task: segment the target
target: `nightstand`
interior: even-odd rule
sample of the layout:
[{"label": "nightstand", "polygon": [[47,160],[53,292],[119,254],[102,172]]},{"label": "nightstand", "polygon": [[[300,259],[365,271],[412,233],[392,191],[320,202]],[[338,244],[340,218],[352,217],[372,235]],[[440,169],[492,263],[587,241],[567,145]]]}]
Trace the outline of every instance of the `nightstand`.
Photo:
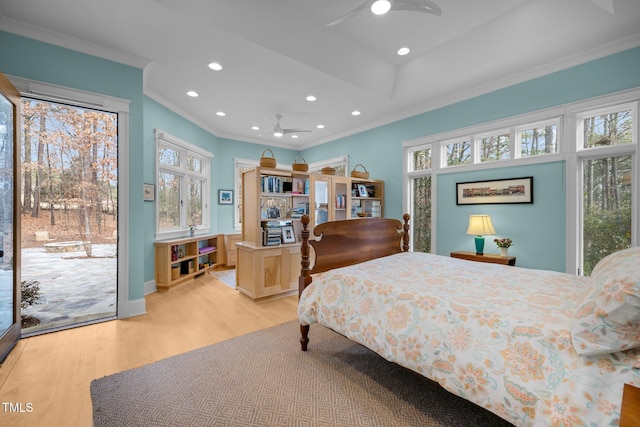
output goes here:
[{"label": "nightstand", "polygon": [[516,256],[503,256],[491,254],[478,255],[474,252],[455,251],[450,253],[451,257],[479,262],[492,263],[514,266],[516,262]]},{"label": "nightstand", "polygon": [[640,388],[627,384],[625,384],[623,393],[620,422],[619,427],[625,427],[638,426],[640,422]]}]

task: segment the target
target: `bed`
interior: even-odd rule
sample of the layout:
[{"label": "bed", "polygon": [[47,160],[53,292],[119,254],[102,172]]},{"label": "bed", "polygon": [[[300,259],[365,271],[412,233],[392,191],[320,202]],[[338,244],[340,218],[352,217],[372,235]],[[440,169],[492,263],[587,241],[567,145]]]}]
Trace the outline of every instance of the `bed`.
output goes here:
[{"label": "bed", "polygon": [[408,251],[408,214],[403,222],[391,219],[358,219],[321,224],[313,229],[314,239],[309,239],[308,218],[303,218],[299,311],[302,350],[313,349],[311,324],[319,323],[374,351],[390,361],[401,365],[439,383],[443,388],[488,410],[518,426],[540,425],[605,426],[618,424],[624,383],[640,386],[640,248],[630,248],[605,257],[587,278],[562,273],[475,262],[442,256]]}]

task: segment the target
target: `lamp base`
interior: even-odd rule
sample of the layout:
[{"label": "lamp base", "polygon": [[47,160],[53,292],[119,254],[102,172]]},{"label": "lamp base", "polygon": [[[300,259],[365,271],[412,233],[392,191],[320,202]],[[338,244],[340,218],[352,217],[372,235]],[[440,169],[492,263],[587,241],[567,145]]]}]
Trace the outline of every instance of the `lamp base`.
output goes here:
[{"label": "lamp base", "polygon": [[483,252],[485,240],[484,236],[476,236],[475,239],[476,255],[483,255]]}]

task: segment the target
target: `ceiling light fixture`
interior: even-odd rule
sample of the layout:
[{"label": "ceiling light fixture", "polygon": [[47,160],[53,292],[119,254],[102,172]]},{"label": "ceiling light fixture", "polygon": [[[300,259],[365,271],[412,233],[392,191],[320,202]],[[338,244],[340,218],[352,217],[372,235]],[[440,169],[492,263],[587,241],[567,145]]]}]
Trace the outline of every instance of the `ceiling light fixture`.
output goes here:
[{"label": "ceiling light fixture", "polygon": [[319,129],[323,129],[326,127],[322,124],[318,124],[316,127]]},{"label": "ceiling light fixture", "polygon": [[400,47],[402,48],[398,49],[397,53],[399,56],[403,56],[408,54],[409,52],[410,54],[410,49],[407,47]]},{"label": "ceiling light fixture", "polygon": [[354,116],[358,116],[362,113],[361,112],[357,110],[353,110],[351,114]]},{"label": "ceiling light fixture", "polygon": [[274,131],[276,132],[273,132],[273,135],[277,137],[281,137],[283,136],[283,132],[278,131]]},{"label": "ceiling light fixture", "polygon": [[251,129],[255,131],[261,130],[260,129],[260,127],[256,126],[252,126]]},{"label": "ceiling light fixture", "polygon": [[193,91],[188,91],[187,94],[188,96],[193,97],[197,97],[199,96],[197,92]]},{"label": "ceiling light fixture", "polygon": [[298,135],[295,135],[295,134],[290,137],[293,139],[297,139],[298,137]]},{"label": "ceiling light fixture", "polygon": [[317,98],[313,95],[308,95],[306,98],[307,101],[312,102],[317,100]]},{"label": "ceiling light fixture", "polygon": [[216,115],[220,117],[222,117],[226,116],[226,113],[222,111],[218,111],[217,113],[216,111]]},{"label": "ceiling light fixture", "polygon": [[371,12],[377,15],[382,15],[387,13],[391,8],[391,2],[388,0],[375,0],[371,6]]},{"label": "ceiling light fixture", "polygon": [[213,62],[209,64],[208,65],[208,66],[211,70],[218,71],[222,70],[222,66],[218,63],[217,62]]}]

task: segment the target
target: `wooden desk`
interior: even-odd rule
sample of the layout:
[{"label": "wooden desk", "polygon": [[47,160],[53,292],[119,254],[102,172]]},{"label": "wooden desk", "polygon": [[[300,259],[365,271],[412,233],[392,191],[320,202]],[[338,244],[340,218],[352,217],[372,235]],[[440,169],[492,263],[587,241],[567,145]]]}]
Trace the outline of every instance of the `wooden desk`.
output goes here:
[{"label": "wooden desk", "polygon": [[621,413],[620,422],[619,427],[631,427],[640,425],[640,388],[627,384],[625,384],[623,393]]},{"label": "wooden desk", "polygon": [[514,266],[516,262],[516,256],[508,256],[504,257],[499,255],[491,254],[478,255],[474,252],[456,251],[450,253],[451,257],[479,262],[492,263]]}]

